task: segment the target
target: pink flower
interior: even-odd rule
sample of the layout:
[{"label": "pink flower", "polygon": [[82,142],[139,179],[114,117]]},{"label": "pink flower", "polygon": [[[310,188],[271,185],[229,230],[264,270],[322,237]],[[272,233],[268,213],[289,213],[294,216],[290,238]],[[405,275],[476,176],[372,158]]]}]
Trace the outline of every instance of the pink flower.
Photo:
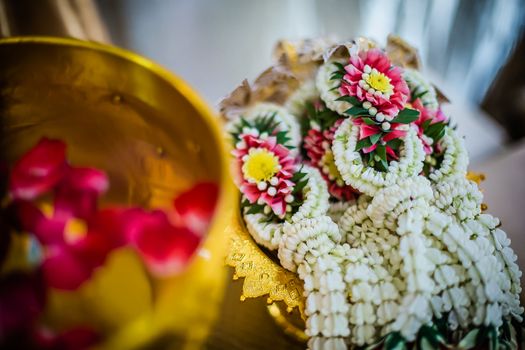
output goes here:
[{"label": "pink flower", "polygon": [[352,199],[358,192],[350,186],[347,186],[342,179],[340,174],[335,165],[333,154],[331,150],[335,132],[344,119],[340,119],[329,128],[323,131],[315,129],[310,129],[304,139],[303,147],[306,151],[308,159],[307,163],[319,169],[329,188],[329,192],[335,199],[348,201]]},{"label": "pink flower", "polygon": [[425,135],[425,127],[441,122],[446,122],[447,118],[440,108],[435,111],[430,110],[425,107],[420,99],[417,99],[411,102],[412,107],[420,112],[419,118],[412,124],[424,146],[424,150],[426,154],[433,154],[433,149],[432,140]]},{"label": "pink flower", "polygon": [[61,141],[42,138],[40,142],[15,163],[11,176],[10,189],[11,197],[21,199],[33,199],[53,188],[61,179],[67,166],[65,154],[66,152],[66,145]]},{"label": "pink flower", "polygon": [[339,90],[340,94],[344,96],[353,96],[362,102],[368,101],[380,113],[393,118],[404,108],[409,96],[409,89],[406,83],[402,77],[402,70],[398,67],[393,67],[385,53],[378,49],[373,49],[366,51],[362,51],[357,55],[352,55],[348,64],[345,68],[346,73],[343,78]]},{"label": "pink flower", "polygon": [[[398,156],[395,152],[387,143],[388,142],[395,139],[400,138],[406,135],[406,131],[397,129],[401,124],[397,123],[392,123],[392,129],[388,133],[384,133],[379,127],[378,125],[368,125],[360,118],[353,120],[353,124],[358,125],[360,128],[359,140],[361,140],[376,134],[383,134],[378,142],[384,142],[385,144],[386,153],[389,159],[398,159]],[[376,143],[371,146],[362,149],[363,153],[369,153],[375,151],[377,147],[378,143]]]},{"label": "pink flower", "polygon": [[250,134],[240,134],[240,145],[232,153],[236,158],[237,172],[236,183],[249,202],[268,205],[277,216],[282,217],[286,214],[288,207],[286,198],[290,199],[295,184],[291,179],[295,171],[295,160],[291,154],[289,149],[281,144],[278,145],[276,136],[271,136],[264,138]]}]

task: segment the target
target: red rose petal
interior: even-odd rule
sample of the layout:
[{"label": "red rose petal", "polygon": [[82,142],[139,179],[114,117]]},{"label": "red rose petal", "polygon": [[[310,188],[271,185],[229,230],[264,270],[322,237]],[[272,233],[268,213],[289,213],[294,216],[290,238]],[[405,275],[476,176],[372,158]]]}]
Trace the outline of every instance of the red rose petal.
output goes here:
[{"label": "red rose petal", "polygon": [[92,269],[74,255],[65,246],[61,247],[55,246],[52,249],[48,248],[50,255],[46,257],[42,265],[42,270],[44,274],[44,277],[48,285],[53,288],[67,290],[72,290],[76,289],[92,275]]},{"label": "red rose petal", "polygon": [[66,149],[66,145],[61,141],[44,138],[40,140],[41,141],[17,161],[12,170],[9,189],[13,198],[29,199],[33,199],[50,190],[60,181],[67,167],[65,155]]},{"label": "red rose petal", "polygon": [[184,224],[197,233],[204,235],[212,219],[218,197],[219,191],[218,187],[215,183],[207,182],[199,183],[189,190],[179,195],[174,201],[174,205],[175,209],[182,219]]},{"label": "red rose petal", "polygon": [[24,201],[15,201],[14,207],[23,229],[35,235],[42,244],[46,245],[59,244],[63,244],[63,232],[67,219],[61,219],[47,218],[32,202]]},{"label": "red rose petal", "polygon": [[179,226],[173,226],[169,221],[165,213],[159,211],[155,211],[150,213],[144,212],[140,215],[135,216],[133,225],[128,232],[130,241],[137,251],[142,257],[146,265],[153,274],[160,277],[171,275],[178,273],[186,266],[198,247],[201,238],[187,228]]}]

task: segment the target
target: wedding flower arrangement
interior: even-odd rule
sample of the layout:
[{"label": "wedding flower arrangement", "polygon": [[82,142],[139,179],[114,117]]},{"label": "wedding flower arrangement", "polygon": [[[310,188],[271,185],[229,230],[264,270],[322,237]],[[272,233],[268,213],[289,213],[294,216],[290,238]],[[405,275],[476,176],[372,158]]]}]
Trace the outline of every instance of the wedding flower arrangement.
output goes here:
[{"label": "wedding flower arrangement", "polygon": [[[1,246],[0,255],[1,280],[0,287],[0,348],[47,349],[80,349],[89,348],[105,339],[97,330],[98,325],[72,324],[66,329],[55,329],[45,322],[47,302],[51,291],[74,293],[90,282],[114,252],[119,249],[128,249],[134,252],[142,263],[151,282],[176,275],[182,272],[195,254],[205,236],[212,217],[219,188],[213,183],[200,183],[175,198],[171,207],[147,210],[141,207],[99,206],[98,202],[110,186],[107,175],[103,171],[93,168],[73,166],[67,161],[66,144],[59,140],[44,138],[10,167],[2,167],[2,179],[9,179],[2,187],[2,205],[0,209]],[[108,289],[105,293],[114,293]]]},{"label": "wedding flower arrangement", "polygon": [[463,140],[440,107],[447,99],[419,72],[420,66],[416,51],[399,38],[390,36],[386,48],[380,48],[375,42],[361,38],[343,44],[321,39],[279,43],[276,50],[276,62],[251,85],[246,81],[222,102],[220,107],[233,143],[234,177],[242,196],[241,212],[246,228],[257,243],[275,253],[282,267],[298,274],[304,285],[306,335],[310,349],[380,348],[399,349],[415,346],[422,349],[453,347],[468,349],[476,347],[514,348],[525,310],[520,306],[521,272],[516,263],[517,258],[498,219],[482,211],[482,194],[476,184],[467,178],[468,157]]}]

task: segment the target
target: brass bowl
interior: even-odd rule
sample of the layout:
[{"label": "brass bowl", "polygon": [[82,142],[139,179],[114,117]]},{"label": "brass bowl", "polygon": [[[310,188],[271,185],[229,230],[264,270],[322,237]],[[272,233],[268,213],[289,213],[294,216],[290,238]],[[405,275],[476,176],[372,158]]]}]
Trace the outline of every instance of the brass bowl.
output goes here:
[{"label": "brass bowl", "polygon": [[227,153],[216,117],[199,96],[183,81],[149,60],[124,50],[96,43],[63,38],[41,37],[0,39],[0,150],[1,158],[11,164],[43,136],[62,139],[68,144],[68,156],[73,164],[101,168],[108,173],[111,186],[105,202],[138,205],[149,208],[169,205],[174,195],[188,188],[197,181],[210,180],[220,184],[220,198],[211,230],[203,245],[203,253],[195,257],[186,272],[176,277],[155,281],[148,278],[136,256],[125,249],[115,252],[91,280],[74,293],[53,291],[49,297],[48,321],[58,328],[74,323],[88,320],[106,335],[111,335],[105,346],[109,349],[128,349],[174,342],[189,349],[205,337],[210,323],[216,316],[217,305],[221,298],[226,274],[222,264],[227,247],[224,231],[226,225],[231,223],[232,203],[237,203],[237,195],[230,180]]}]

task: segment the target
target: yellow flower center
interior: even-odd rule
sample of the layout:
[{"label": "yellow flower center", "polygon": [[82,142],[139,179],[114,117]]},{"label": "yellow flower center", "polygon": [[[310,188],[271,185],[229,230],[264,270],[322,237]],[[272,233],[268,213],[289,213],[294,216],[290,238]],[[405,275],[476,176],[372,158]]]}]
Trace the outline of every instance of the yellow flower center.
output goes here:
[{"label": "yellow flower center", "polygon": [[73,219],[69,219],[64,229],[64,235],[65,241],[71,244],[81,239],[86,236],[87,232],[87,227],[84,221],[76,218],[71,218]]},{"label": "yellow flower center", "polygon": [[326,152],[321,159],[322,169],[325,174],[333,181],[334,180],[342,179],[342,178],[336,166],[334,156],[331,150],[327,150]]},{"label": "yellow flower center", "polygon": [[376,71],[372,71],[366,79],[366,83],[375,90],[384,93],[392,91],[392,86],[390,83],[390,78],[389,78],[384,74]]},{"label": "yellow flower center", "polygon": [[278,157],[274,154],[266,149],[262,148],[251,149],[242,167],[242,171],[244,176],[247,180],[251,180],[255,182],[268,181],[280,170]]}]

